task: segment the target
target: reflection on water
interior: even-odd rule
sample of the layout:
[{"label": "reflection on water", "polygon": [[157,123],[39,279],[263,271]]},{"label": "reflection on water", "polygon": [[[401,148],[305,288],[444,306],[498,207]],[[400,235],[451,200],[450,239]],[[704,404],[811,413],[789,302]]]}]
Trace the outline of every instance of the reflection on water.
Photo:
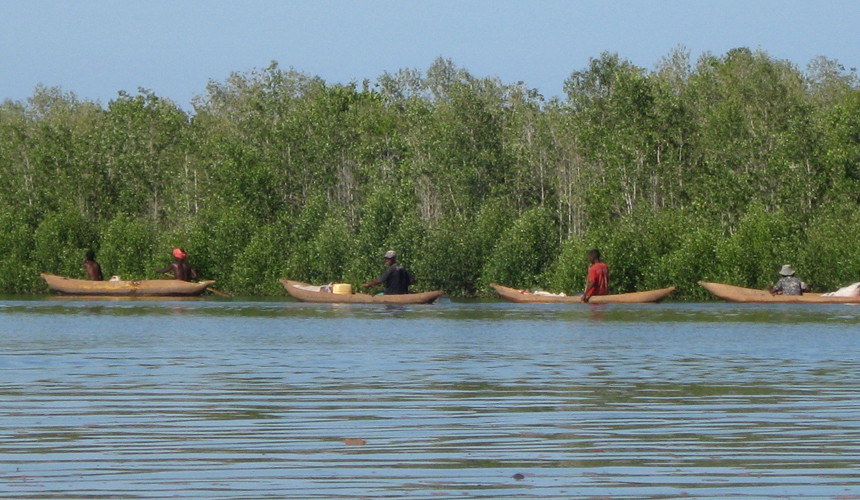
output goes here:
[{"label": "reflection on water", "polygon": [[446,303],[427,306],[340,306],[232,300],[146,301],[7,300],[0,303],[0,493],[3,498],[228,498],[232,499],[419,498],[860,498],[860,403],[859,308],[848,306],[690,304],[607,306]]}]

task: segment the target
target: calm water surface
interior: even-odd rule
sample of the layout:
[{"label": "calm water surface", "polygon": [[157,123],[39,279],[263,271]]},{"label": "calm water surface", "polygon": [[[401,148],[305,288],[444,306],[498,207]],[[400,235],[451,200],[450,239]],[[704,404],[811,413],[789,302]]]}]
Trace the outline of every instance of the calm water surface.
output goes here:
[{"label": "calm water surface", "polygon": [[44,300],[0,300],[0,497],[18,499],[84,498],[305,499],[361,498],[542,499],[595,498],[860,498],[860,308],[849,306],[686,304],[593,306],[456,303],[404,307],[319,305],[247,301],[107,302]]}]

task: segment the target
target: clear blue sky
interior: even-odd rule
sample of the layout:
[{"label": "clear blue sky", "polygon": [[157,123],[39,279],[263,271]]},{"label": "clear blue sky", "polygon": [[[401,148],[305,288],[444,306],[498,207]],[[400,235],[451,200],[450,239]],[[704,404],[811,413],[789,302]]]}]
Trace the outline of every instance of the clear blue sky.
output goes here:
[{"label": "clear blue sky", "polygon": [[788,59],[803,68],[817,54],[839,61],[849,68],[860,66],[860,1],[725,0],[721,1],[540,1],[471,0],[467,1],[275,1],[93,0],[83,1],[3,0],[0,4],[0,99],[25,100],[40,82],[105,104],[123,90],[134,92],[139,87],[149,88],[188,109],[191,97],[204,92],[208,80],[224,80],[231,72],[266,67],[272,60],[333,82],[369,79],[403,68],[426,69],[437,56],[447,57],[479,76],[498,76],[505,82],[523,81],[548,96],[561,95],[564,79],[604,51],[615,51],[639,66],[651,68],[676,45],[683,44],[697,57],[706,50],[719,55],[735,47],[763,48],[774,57]]}]

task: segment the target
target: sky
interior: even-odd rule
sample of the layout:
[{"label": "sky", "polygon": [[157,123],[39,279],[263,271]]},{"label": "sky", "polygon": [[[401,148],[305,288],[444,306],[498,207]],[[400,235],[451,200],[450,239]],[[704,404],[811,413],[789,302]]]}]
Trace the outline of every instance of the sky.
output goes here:
[{"label": "sky", "polygon": [[562,95],[564,80],[605,51],[615,52],[637,65],[651,69],[674,48],[683,44],[695,58],[708,51],[719,56],[736,47],[761,48],[778,59],[786,59],[803,68],[817,55],[837,60],[847,68],[860,67],[860,1],[724,0],[556,1],[552,0],[366,1],[330,0],[294,1],[81,0],[77,1],[3,0],[0,4],[0,99],[27,100],[37,85],[57,86],[82,98],[107,103],[121,91],[133,93],[142,86],[190,111],[193,96],[205,93],[207,82],[224,80],[232,73],[264,68],[276,60],[283,69],[291,67],[334,83],[359,82],[404,68],[427,69],[436,57],[445,57],[479,77],[496,76],[506,83],[524,82],[547,97]]}]

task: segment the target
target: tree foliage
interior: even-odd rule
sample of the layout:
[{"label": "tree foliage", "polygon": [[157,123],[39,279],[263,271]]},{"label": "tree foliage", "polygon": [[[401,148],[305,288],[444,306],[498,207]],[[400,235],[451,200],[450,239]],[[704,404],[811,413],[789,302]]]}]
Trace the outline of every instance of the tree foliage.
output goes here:
[{"label": "tree foliage", "polygon": [[703,298],[696,281],[704,278],[759,288],[774,280],[779,265],[793,262],[813,288],[828,289],[859,279],[860,257],[850,239],[860,211],[860,85],[855,71],[820,56],[803,69],[760,50],[734,49],[721,56],[706,53],[695,61],[679,46],[649,71],[613,53],[602,53],[565,80],[565,96],[548,100],[528,85],[479,77],[441,57],[424,71],[412,69],[383,74],[375,81],[334,83],[277,64],[210,83],[188,111],[149,90],[123,92],[104,106],[56,88],[38,87],[26,102],[4,101],[0,110],[0,291],[43,291],[39,271],[83,277],[83,252],[96,249],[106,273],[146,279],[170,260],[170,247],[184,246],[201,275],[236,293],[277,294],[279,276],[316,282],[349,281],[356,285],[381,273],[380,253],[393,247],[418,278],[418,288],[441,288],[456,296],[489,294],[489,282],[573,292],[583,288],[587,248],[600,248],[609,265],[613,292],[677,285],[683,298]]}]

